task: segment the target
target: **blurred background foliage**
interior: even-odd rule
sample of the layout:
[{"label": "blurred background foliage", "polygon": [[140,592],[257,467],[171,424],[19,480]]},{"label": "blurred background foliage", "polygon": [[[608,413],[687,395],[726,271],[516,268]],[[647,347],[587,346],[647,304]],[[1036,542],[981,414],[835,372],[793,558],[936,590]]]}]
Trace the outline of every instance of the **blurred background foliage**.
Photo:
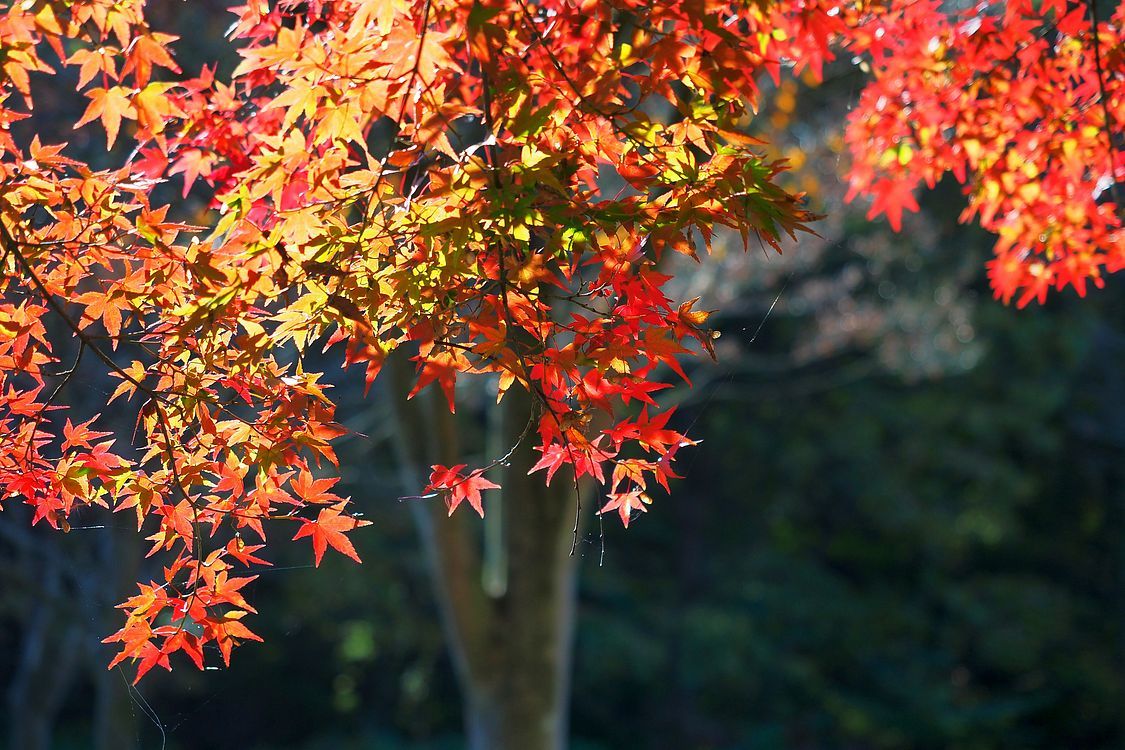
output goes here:
[{"label": "blurred background foliage", "polygon": [[[963,205],[958,185],[940,184],[898,236],[841,202],[839,125],[860,82],[855,69],[841,64],[822,88],[784,82],[749,126],[795,169],[785,178],[825,216],[817,231],[780,257],[734,251],[677,267],[680,296],[717,309],[719,363],[696,366],[693,387],[667,393],[680,425],[703,444],[680,455],[681,480],[626,532],[617,523],[593,524],[583,542],[572,713],[573,746],[579,750],[631,748],[1125,748],[1125,321],[1120,278],[1086,301],[1060,294],[1043,307],[1017,311],[990,300],[983,271],[989,239],[955,222]],[[0,516],[0,687],[8,698],[0,723],[0,747],[22,750],[103,746],[181,749],[460,748],[460,702],[420,552],[396,476],[379,392],[364,402],[357,378],[332,375],[352,434],[341,447],[345,487],[376,524],[355,537],[363,567],[332,555],[314,572],[307,547],[278,545],[250,594],[262,613],[254,622],[266,642],[239,650],[229,671],[154,673],[135,692],[122,673],[104,671],[110,655],[96,642],[117,627],[113,607],[145,573],[142,546],[125,517],[96,517],[67,536],[27,528],[28,515],[14,506]],[[158,18],[181,29],[180,59],[188,71],[223,53],[221,2],[153,3]],[[67,396],[75,410],[92,410],[110,387],[94,369]],[[74,105],[60,98],[58,123]]]}]

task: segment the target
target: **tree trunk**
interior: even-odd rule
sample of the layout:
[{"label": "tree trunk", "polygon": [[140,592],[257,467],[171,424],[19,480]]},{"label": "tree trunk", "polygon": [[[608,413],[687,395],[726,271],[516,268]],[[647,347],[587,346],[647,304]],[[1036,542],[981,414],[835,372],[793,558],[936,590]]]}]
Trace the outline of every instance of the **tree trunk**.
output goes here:
[{"label": "tree trunk", "polygon": [[[566,747],[571,659],[576,593],[576,558],[571,555],[576,497],[561,475],[552,488],[544,487],[542,475],[526,476],[535,454],[526,436],[510,457],[509,466],[495,470],[504,489],[485,493],[485,512],[502,518],[502,534],[489,536],[489,543],[503,544],[502,554],[487,555],[505,566],[500,575],[491,569],[486,577],[482,559],[482,523],[465,507],[448,519],[440,498],[416,500],[414,510],[463,698],[468,746],[474,750],[561,750]],[[398,453],[403,483],[412,494],[425,485],[431,463],[461,464],[458,429],[440,394],[422,393],[409,403],[402,400],[410,375],[409,362],[388,362],[388,376],[394,386]],[[525,430],[531,410],[530,396],[514,389],[505,396],[497,424],[499,435],[490,443],[504,446],[497,458],[516,444]]]},{"label": "tree trunk", "polygon": [[[506,553],[506,589],[493,602],[488,637],[479,655],[480,668],[473,683],[465,685],[470,745],[475,750],[490,748],[526,748],[540,750],[559,750],[566,746],[572,640],[575,615],[576,559],[571,556],[573,516],[576,499],[561,475],[551,489],[543,485],[543,475],[527,476],[527,469],[535,463],[530,439],[523,442],[512,456],[500,479],[499,503],[504,525],[502,539]],[[509,448],[525,429],[530,408],[525,392],[507,394],[501,417],[501,433]]]}]

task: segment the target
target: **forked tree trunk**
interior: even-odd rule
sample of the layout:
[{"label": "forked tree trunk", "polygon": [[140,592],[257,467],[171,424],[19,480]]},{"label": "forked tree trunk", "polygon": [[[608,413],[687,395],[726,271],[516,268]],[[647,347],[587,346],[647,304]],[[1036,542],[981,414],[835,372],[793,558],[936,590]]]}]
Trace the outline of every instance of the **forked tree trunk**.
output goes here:
[{"label": "forked tree trunk", "polygon": [[[425,548],[447,638],[462,691],[468,746],[474,750],[561,750],[567,746],[571,652],[575,614],[576,558],[571,555],[575,502],[573,491],[560,474],[552,488],[544,487],[542,474],[526,476],[536,454],[525,437],[498,478],[504,489],[485,493],[485,508],[491,522],[502,518],[501,533],[490,536],[489,544],[503,544],[501,554],[490,555],[490,566],[503,565],[503,571],[489,570],[486,592],[482,548],[482,524],[469,508],[462,508],[450,519],[440,498],[415,501],[415,514]],[[456,425],[439,394],[423,393],[407,404],[400,399],[411,372],[408,362],[387,363],[395,393],[399,459],[404,483],[415,491],[425,485],[431,463],[463,464]],[[513,389],[504,399],[493,444],[503,446],[500,455],[507,452],[525,430],[531,408],[528,395]]]}]

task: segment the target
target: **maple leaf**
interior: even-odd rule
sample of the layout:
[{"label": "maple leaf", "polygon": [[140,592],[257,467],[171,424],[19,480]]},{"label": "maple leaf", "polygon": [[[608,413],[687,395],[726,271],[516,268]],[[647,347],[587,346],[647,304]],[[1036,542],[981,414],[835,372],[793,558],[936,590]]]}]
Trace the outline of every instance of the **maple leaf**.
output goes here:
[{"label": "maple leaf", "polygon": [[122,71],[123,75],[133,72],[137,86],[144,89],[149,83],[153,65],[159,65],[179,74],[180,70],[165,47],[179,37],[161,33],[145,33],[135,37],[127,50],[126,61]]},{"label": "maple leaf", "polygon": [[112,433],[90,430],[89,426],[96,420],[92,419],[74,426],[68,417],[63,428],[64,441],[61,448],[64,452],[76,447],[91,447],[91,441],[111,434]]},{"label": "maple leaf", "polygon": [[85,326],[91,322],[101,320],[116,347],[116,340],[120,335],[122,324],[122,301],[111,299],[109,295],[103,292],[90,292],[74,298],[74,301],[87,306],[81,318],[81,325]]},{"label": "maple leaf", "polygon": [[232,557],[236,559],[244,565],[248,567],[253,564],[268,566],[273,566],[270,562],[254,555],[254,553],[263,548],[265,545],[248,545],[239,536],[230,540],[226,546],[226,550]]},{"label": "maple leaf", "polygon": [[651,361],[664,363],[678,375],[690,386],[691,382],[679,361],[677,356],[689,351],[658,328],[649,328],[646,332],[644,342],[644,353]]},{"label": "maple leaf", "polygon": [[913,194],[913,187],[910,183],[883,179],[877,182],[868,189],[873,198],[872,204],[867,214],[867,219],[872,219],[884,213],[893,230],[897,232],[901,230],[903,210],[919,211],[919,206]]},{"label": "maple leaf", "polygon": [[132,100],[136,118],[140,126],[146,129],[154,135],[162,133],[168,120],[174,115],[182,115],[167,92],[174,86],[169,83],[154,83],[149,84],[135,95]]},{"label": "maple leaf", "polygon": [[111,80],[118,80],[116,64],[118,58],[104,47],[99,49],[79,49],[67,59],[67,65],[80,65],[79,78],[77,88],[82,90],[98,73],[103,73]]},{"label": "maple leaf", "polygon": [[538,446],[534,447],[542,454],[539,460],[528,471],[528,475],[545,469],[547,473],[545,483],[549,487],[554,476],[560,468],[570,462],[570,454],[566,447],[560,443],[555,442],[544,446]]},{"label": "maple leaf", "polygon": [[214,580],[210,585],[207,596],[212,606],[216,603],[225,603],[251,613],[256,613],[255,609],[248,603],[240,592],[243,587],[257,579],[257,576],[253,576],[238,578],[231,578],[224,569],[214,576]]},{"label": "maple leaf", "polygon": [[647,512],[646,505],[651,503],[651,499],[641,490],[635,489],[624,492],[616,492],[607,494],[609,500],[599,511],[599,515],[616,510],[624,525],[627,529],[629,525],[631,513],[635,510]]},{"label": "maple leaf", "polygon": [[231,653],[234,646],[240,640],[262,641],[261,637],[254,633],[240,621],[248,612],[242,611],[232,611],[215,618],[206,618],[202,621],[208,640],[212,640],[218,645],[225,665],[229,666]]},{"label": "maple leaf", "polygon": [[309,470],[302,469],[297,475],[296,479],[291,480],[290,484],[295,494],[305,502],[311,504],[338,504],[343,498],[327,491],[339,482],[340,478],[315,479]]},{"label": "maple leaf", "polygon": [[357,562],[362,562],[357,552],[345,533],[371,524],[371,522],[344,515],[336,508],[322,508],[315,521],[303,520],[302,525],[293,538],[294,540],[311,536],[315,559],[315,566],[319,566],[328,545]]},{"label": "maple leaf", "polygon": [[436,381],[445,395],[451,413],[455,412],[455,386],[457,373],[472,370],[471,365],[465,356],[459,352],[445,351],[415,358],[419,363],[419,371],[417,383],[407,396],[412,399],[421,389]]},{"label": "maple leaf", "polygon": [[463,475],[459,472],[466,467],[465,463],[452,467],[437,465],[433,466],[427,491],[439,491],[445,493],[448,512],[450,516],[464,500],[483,518],[484,514],[481,492],[488,489],[499,489],[501,486],[484,478],[482,469]]},{"label": "maple leaf", "polygon": [[181,152],[168,170],[170,175],[183,173],[184,177],[184,183],[182,195],[186,198],[197,178],[201,176],[208,177],[211,173],[219,158],[217,154],[198,148],[191,148]]},{"label": "maple leaf", "polygon": [[100,119],[105,129],[107,137],[107,148],[111,148],[116,140],[120,128],[121,120],[125,118],[136,119],[136,113],[131,101],[130,90],[122,86],[114,86],[107,89],[96,88],[87,93],[91,100],[84,114],[74,126],[75,129],[96,119]]},{"label": "maple leaf", "polygon": [[666,453],[670,447],[676,447],[696,444],[696,441],[689,440],[681,433],[666,428],[666,424],[675,412],[675,406],[653,417],[649,417],[647,408],[643,409],[641,415],[636,421],[637,429],[636,441],[646,450],[651,449],[661,454]]},{"label": "maple leaf", "polygon": [[137,657],[139,661],[133,683],[135,686],[141,679],[141,678],[155,666],[160,666],[169,672],[172,669],[168,654],[151,642],[147,641],[141,646],[139,657]]},{"label": "maple leaf", "polygon": [[198,669],[204,670],[204,657],[201,639],[194,634],[181,628],[177,628],[176,632],[167,638],[161,648],[162,653],[169,654],[182,650],[189,657]]}]

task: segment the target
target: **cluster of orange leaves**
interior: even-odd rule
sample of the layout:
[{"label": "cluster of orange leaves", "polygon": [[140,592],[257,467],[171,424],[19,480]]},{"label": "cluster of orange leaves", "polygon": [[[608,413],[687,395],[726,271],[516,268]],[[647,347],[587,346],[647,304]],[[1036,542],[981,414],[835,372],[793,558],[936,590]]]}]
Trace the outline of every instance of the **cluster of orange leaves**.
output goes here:
[{"label": "cluster of orange leaves", "polygon": [[[1122,123],[1122,12],[1095,28],[1074,5],[1019,2],[949,16],[930,0],[855,2],[695,0],[256,0],[236,9],[231,35],[242,63],[222,81],[210,69],[185,77],[168,51],[175,38],[148,28],[141,0],[29,0],[0,10],[0,500],[18,496],[35,508],[35,519],[62,528],[76,506],[132,511],[166,561],[161,577],[124,604],[126,624],[111,638],[142,675],[180,650],[200,667],[210,646],[228,662],[233,645],[258,638],[241,620],[254,610],[239,591],[254,579],[231,571],[269,564],[257,555],[273,528],[288,523],[311,542],[318,565],[328,547],[359,560],[346,533],[366,524],[316,467],[337,462],[330,442],[344,433],[318,376],[303,366],[306,351],[341,347],[344,365],[361,364],[369,386],[396,349],[417,364],[415,392],[434,383],[455,409],[459,377],[488,374],[500,400],[513,386],[530,392],[535,410],[526,439],[535,439],[548,483],[561,468],[608,485],[602,512],[617,512],[624,524],[649,504],[652,484],[667,488],[676,451],[691,444],[653,399],[667,371],[686,379],[679,357],[713,351],[706,313],[668,299],[659,259],[668,250],[692,255],[721,229],[776,247],[814,218],[773,180],[783,165],[769,162],[741,130],[757,105],[760,78],[792,66],[820,71],[837,49],[866,60],[873,77],[848,125],[854,192],[870,194],[896,228],[917,184],[951,172],[967,186],[971,214],[1000,236],[990,272],[999,296],[1042,297],[1047,287],[1095,281],[1122,264],[1120,220],[1110,190],[1124,170],[1115,123]],[[48,316],[120,382],[109,403],[128,398],[136,406],[135,446],[121,446],[91,425],[51,417],[66,382],[43,322]],[[132,140],[117,170],[93,170],[64,147],[29,135],[37,87],[60,68],[74,68],[87,105],[75,128],[100,122],[110,146]],[[482,513],[487,467],[434,466],[427,491]],[[186,225],[150,203],[151,190],[174,175],[211,202],[207,228]]]}]

